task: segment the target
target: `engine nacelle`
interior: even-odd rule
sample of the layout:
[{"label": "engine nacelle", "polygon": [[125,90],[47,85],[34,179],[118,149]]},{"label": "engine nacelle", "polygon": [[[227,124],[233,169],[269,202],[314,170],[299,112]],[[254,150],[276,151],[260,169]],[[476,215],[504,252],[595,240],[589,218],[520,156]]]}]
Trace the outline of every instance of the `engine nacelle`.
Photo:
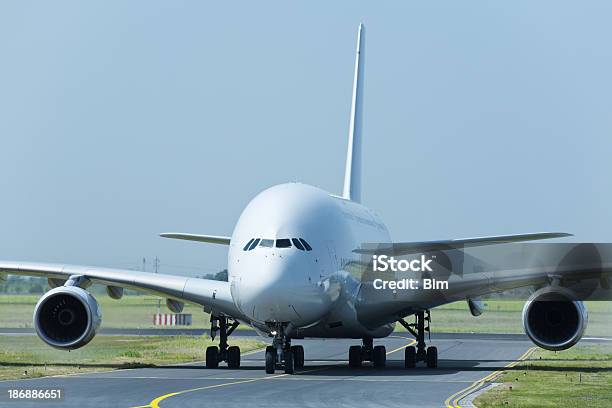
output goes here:
[{"label": "engine nacelle", "polygon": [[38,335],[43,341],[51,346],[61,349],[77,349],[87,344],[94,337],[102,318],[99,306],[94,297],[88,291],[76,286],[62,286],[51,290],[44,294],[37,303],[34,310],[34,325]]},{"label": "engine nacelle", "polygon": [[528,337],[537,345],[542,348],[555,351],[568,349],[577,343],[582,337],[586,329],[588,320],[588,311],[583,302],[575,300],[571,293],[561,288],[544,288],[534,293],[525,303],[522,314],[523,326]]}]

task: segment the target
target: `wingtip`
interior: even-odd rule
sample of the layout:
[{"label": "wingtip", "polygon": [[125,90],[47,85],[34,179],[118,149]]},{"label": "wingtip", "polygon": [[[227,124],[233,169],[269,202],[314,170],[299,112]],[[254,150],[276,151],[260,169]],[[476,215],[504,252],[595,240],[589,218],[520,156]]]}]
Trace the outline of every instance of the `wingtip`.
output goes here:
[{"label": "wingtip", "polygon": [[547,232],[541,234],[546,237],[542,239],[546,239],[565,238],[574,236],[574,234],[565,232]]}]

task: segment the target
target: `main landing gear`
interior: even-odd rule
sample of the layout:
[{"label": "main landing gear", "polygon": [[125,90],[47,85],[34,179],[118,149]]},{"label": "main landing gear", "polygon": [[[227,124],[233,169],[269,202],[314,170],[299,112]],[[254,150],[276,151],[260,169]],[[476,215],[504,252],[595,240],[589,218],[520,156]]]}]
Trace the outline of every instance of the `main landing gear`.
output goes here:
[{"label": "main landing gear", "polygon": [[286,334],[288,331],[285,326],[279,326],[271,333],[274,335],[273,344],[267,347],[265,353],[265,368],[267,374],[274,374],[276,368],[284,368],[285,374],[293,374],[296,369],[304,368],[304,349],[302,345],[291,346],[291,339]]},{"label": "main landing gear", "polygon": [[229,368],[240,368],[240,348],[237,346],[228,346],[227,339],[240,323],[235,320],[230,324],[230,319],[224,316],[215,316],[211,315],[211,337],[213,341],[218,330],[220,337],[219,347],[215,346],[209,346],[206,350],[206,359],[205,363],[207,368],[218,368],[220,361],[226,361]]},{"label": "main landing gear", "polygon": [[385,346],[381,346],[381,345],[373,347],[373,338],[364,338],[362,341],[362,346],[351,346],[349,349],[349,367],[354,368],[360,367],[364,361],[369,361],[373,362],[374,367],[381,368],[385,367],[386,363],[386,351]]},{"label": "main landing gear", "polygon": [[417,362],[425,362],[428,368],[436,368],[438,364],[438,354],[436,346],[425,347],[425,332],[430,333],[430,325],[431,319],[429,310],[417,312],[415,315],[415,322],[411,324],[406,323],[402,318],[398,322],[403,325],[415,338],[417,342],[416,347],[412,346],[405,347],[405,368],[414,368]]},{"label": "main landing gear", "polygon": [[[405,368],[414,368],[417,362],[425,362],[427,367],[432,368],[436,368],[438,364],[438,357],[437,348],[433,346],[426,347],[425,340],[425,332],[430,332],[430,324],[431,320],[429,310],[415,313],[415,322],[411,324],[406,323],[402,318],[398,321],[416,338],[416,346],[409,346],[405,348]],[[377,346],[373,347],[373,339],[364,337],[362,346],[351,346],[349,349],[349,367],[354,368],[361,367],[364,361],[371,361],[376,368],[381,368],[386,366],[386,351],[384,346]]]}]

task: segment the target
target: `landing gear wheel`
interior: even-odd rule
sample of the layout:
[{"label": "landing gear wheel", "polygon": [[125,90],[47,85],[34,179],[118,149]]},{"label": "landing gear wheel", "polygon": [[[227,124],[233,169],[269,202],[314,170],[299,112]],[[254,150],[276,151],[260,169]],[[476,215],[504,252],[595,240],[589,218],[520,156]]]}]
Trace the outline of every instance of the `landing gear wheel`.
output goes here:
[{"label": "landing gear wheel", "polygon": [[240,368],[240,350],[237,346],[230,347],[228,344],[228,338],[235,329],[239,325],[238,321],[232,319],[223,315],[215,315],[211,314],[211,325],[210,329],[211,333],[211,338],[214,340],[216,332],[219,332],[220,337],[219,342],[219,346],[211,346],[206,349],[206,359],[205,363],[207,368],[218,368],[220,362],[227,362],[229,368]]},{"label": "landing gear wheel", "polygon": [[385,346],[375,346],[373,349],[373,361],[374,367],[379,368],[384,368],[386,364],[386,351]]},{"label": "landing gear wheel", "polygon": [[227,358],[228,368],[239,368],[240,366],[240,348],[237,346],[230,346],[227,351],[228,353]]},{"label": "landing gear wheel", "polygon": [[405,368],[414,368],[416,365],[416,348],[413,346],[409,346],[405,348]]},{"label": "landing gear wheel", "polygon": [[300,358],[299,360],[300,362],[299,368],[304,368],[305,364],[305,358],[304,347],[300,345],[298,347]]},{"label": "landing gear wheel", "polygon": [[219,349],[215,346],[209,346],[206,350],[206,358],[205,362],[207,368],[218,368],[219,362]]},{"label": "landing gear wheel", "polygon": [[415,313],[415,322],[411,324],[406,323],[403,318],[398,320],[407,331],[415,337],[417,347],[409,346],[405,348],[405,368],[414,368],[417,362],[424,362],[430,368],[436,368],[438,364],[438,355],[437,348],[433,346],[426,347],[425,336],[426,333],[431,333],[431,318],[429,310],[423,310]]},{"label": "landing gear wheel", "polygon": [[304,350],[303,346],[299,345],[296,345],[291,347],[294,357],[294,368],[299,369],[304,367]]},{"label": "landing gear wheel", "polygon": [[294,355],[292,351],[287,349],[284,353],[284,366],[285,374],[293,374],[294,372]]},{"label": "landing gear wheel", "polygon": [[349,351],[349,367],[352,368],[357,368],[361,367],[362,361],[362,347],[360,346],[350,346]]},{"label": "landing gear wheel", "polygon": [[438,356],[437,349],[435,346],[431,346],[427,348],[426,362],[428,368],[436,368],[438,364]]},{"label": "landing gear wheel", "polygon": [[268,346],[267,348],[266,346],[265,357],[265,369],[267,374],[274,374],[275,370],[276,360],[276,351],[274,347],[270,346]]}]

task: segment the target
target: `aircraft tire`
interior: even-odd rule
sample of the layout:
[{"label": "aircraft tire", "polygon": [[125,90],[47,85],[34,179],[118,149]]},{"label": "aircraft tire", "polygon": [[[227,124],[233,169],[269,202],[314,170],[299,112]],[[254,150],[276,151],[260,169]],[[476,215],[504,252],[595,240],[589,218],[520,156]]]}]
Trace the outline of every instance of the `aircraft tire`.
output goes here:
[{"label": "aircraft tire", "polygon": [[360,346],[350,346],[349,351],[349,367],[352,368],[357,368],[361,367],[362,361],[362,347]]},{"label": "aircraft tire", "polygon": [[206,350],[206,356],[205,363],[207,368],[218,368],[219,362],[219,351],[218,347],[214,346],[209,346]]},{"label": "aircraft tire", "polygon": [[427,355],[426,360],[428,369],[429,368],[436,368],[438,364],[438,354],[437,349],[435,346],[431,346],[427,348]]},{"label": "aircraft tire", "polygon": [[285,374],[294,374],[295,361],[294,360],[294,354],[291,350],[287,350],[284,354],[285,361],[284,368]]},{"label": "aircraft tire", "polygon": [[228,367],[231,368],[236,369],[240,367],[240,348],[237,346],[232,346],[228,348]]},{"label": "aircraft tire", "polygon": [[384,368],[386,364],[386,351],[385,346],[379,345],[380,346],[375,346],[373,349],[373,359],[374,367],[379,368]]},{"label": "aircraft tire", "polygon": [[409,346],[405,348],[405,368],[415,368],[416,364],[416,348],[413,346]]},{"label": "aircraft tire", "polygon": [[294,355],[295,361],[295,369],[299,369],[304,367],[305,358],[304,360],[304,350],[303,346],[299,345],[295,346],[292,346],[291,348]]},{"label": "aircraft tire", "polygon": [[267,348],[266,346],[265,359],[265,369],[267,374],[274,374],[275,370],[276,360],[276,351],[274,347],[270,346],[268,346]]}]

